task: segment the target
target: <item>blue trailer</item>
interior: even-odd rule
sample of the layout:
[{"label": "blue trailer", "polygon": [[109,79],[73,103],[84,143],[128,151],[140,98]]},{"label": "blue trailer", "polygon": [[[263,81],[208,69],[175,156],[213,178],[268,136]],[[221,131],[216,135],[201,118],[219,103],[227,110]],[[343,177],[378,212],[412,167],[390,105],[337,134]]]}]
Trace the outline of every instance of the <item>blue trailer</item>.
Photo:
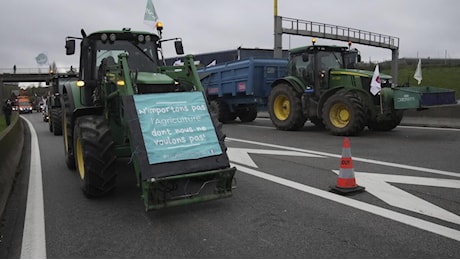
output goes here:
[{"label": "blue trailer", "polygon": [[206,92],[210,107],[211,112],[217,116],[220,122],[229,122],[234,120],[238,117],[242,122],[252,122],[257,116],[257,111],[267,111],[268,98],[271,90],[271,85],[274,81],[287,75],[287,67],[288,61],[285,59],[272,59],[249,58],[208,67],[202,68],[198,70],[202,84]]}]

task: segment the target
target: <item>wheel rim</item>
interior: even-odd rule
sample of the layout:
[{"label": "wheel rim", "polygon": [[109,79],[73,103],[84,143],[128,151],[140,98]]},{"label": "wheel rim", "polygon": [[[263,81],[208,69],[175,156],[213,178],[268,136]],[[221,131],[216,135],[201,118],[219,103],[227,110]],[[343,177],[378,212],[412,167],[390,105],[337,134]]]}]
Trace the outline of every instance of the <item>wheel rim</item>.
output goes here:
[{"label": "wheel rim", "polygon": [[329,115],[330,120],[333,126],[339,128],[343,128],[349,124],[350,120],[350,112],[348,108],[348,107],[341,103],[337,103],[339,104],[334,104],[331,108]]},{"label": "wheel rim", "polygon": [[82,180],[84,179],[85,175],[84,165],[83,152],[82,146],[80,138],[77,138],[76,142],[75,153],[77,161],[78,167],[78,171]]},{"label": "wheel rim", "polygon": [[284,95],[280,95],[276,97],[274,101],[274,113],[277,119],[281,120],[285,120],[289,117],[290,111],[290,103],[289,99],[285,96]]}]

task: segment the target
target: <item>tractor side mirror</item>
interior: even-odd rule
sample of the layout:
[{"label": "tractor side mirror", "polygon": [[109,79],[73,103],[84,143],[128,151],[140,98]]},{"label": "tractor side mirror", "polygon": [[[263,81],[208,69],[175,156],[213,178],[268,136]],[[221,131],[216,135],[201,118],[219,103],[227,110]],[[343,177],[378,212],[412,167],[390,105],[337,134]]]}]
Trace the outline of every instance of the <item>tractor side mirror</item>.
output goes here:
[{"label": "tractor side mirror", "polygon": [[358,54],[357,57],[357,62],[360,63],[361,61],[361,55]]},{"label": "tractor side mirror", "polygon": [[73,55],[75,52],[75,40],[73,39],[71,40],[66,40],[65,49],[66,47],[66,55]]},{"label": "tractor side mirror", "polygon": [[177,55],[181,55],[185,53],[184,52],[182,41],[176,41],[174,42],[176,53]]}]

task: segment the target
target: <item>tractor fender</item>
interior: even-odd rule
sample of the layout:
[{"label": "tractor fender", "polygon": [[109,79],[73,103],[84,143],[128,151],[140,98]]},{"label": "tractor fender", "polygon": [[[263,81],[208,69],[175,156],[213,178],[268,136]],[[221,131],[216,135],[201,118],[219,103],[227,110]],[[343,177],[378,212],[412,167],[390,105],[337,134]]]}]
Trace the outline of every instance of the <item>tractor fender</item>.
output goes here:
[{"label": "tractor fender", "polygon": [[65,84],[63,84],[62,88],[61,103],[61,107],[64,103],[63,96],[67,96],[67,101],[65,105],[67,107],[72,111],[72,116],[70,117],[71,129],[73,129],[75,121],[78,117],[86,115],[99,114],[103,114],[104,107],[101,107],[85,106],[81,104],[80,95],[80,89],[76,86],[76,82],[68,82]]},{"label": "tractor fender", "polygon": [[303,93],[305,88],[306,88],[304,85],[298,78],[290,76],[288,76],[283,78],[275,80],[271,85],[271,88],[273,88],[277,85],[283,83],[284,83],[290,86],[296,91],[299,93]]}]

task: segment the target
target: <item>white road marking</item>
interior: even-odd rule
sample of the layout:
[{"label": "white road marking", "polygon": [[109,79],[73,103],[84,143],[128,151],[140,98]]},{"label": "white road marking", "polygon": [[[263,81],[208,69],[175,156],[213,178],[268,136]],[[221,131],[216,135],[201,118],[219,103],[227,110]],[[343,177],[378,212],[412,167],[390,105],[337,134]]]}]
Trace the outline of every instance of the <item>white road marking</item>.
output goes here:
[{"label": "white road marking", "polygon": [[27,122],[31,135],[31,152],[30,171],[25,219],[22,241],[21,253],[20,258],[30,259],[35,258],[42,259],[46,259],[46,249],[45,228],[44,211],[43,188],[42,183],[41,160],[40,156],[38,140],[36,132],[31,122],[22,116],[20,117]]},{"label": "white road marking", "polygon": [[[460,216],[446,210],[420,198],[415,196],[392,185],[389,183],[396,183],[451,188],[460,189],[460,180],[431,178],[411,176],[406,176],[360,172],[355,171],[355,177],[359,185],[364,186],[368,192],[372,194],[388,204],[395,207],[436,218],[460,225]],[[339,174],[339,170],[334,170],[335,174]]]},{"label": "white road marking", "polygon": [[348,206],[358,209],[383,217],[421,229],[455,240],[460,241],[460,231],[410,216],[370,204],[339,195],[295,182],[275,176],[253,169],[240,165],[231,163],[231,165],[237,167],[237,170],[266,180],[317,196]]},{"label": "white road marking", "polygon": [[[408,165],[379,161],[375,160],[356,157],[353,156],[353,161],[359,161],[367,163],[380,165],[399,168],[412,170],[416,171],[420,171],[448,176],[456,177],[460,178],[460,173],[451,172],[447,171],[440,170]],[[325,156],[335,158],[341,158],[341,154],[335,154],[304,149],[285,146],[253,141],[227,137],[225,141],[233,141],[263,146],[274,148],[307,153]]]},{"label": "white road marking", "polygon": [[234,161],[244,165],[249,166],[256,168],[258,167],[249,155],[249,153],[256,154],[280,155],[291,156],[297,156],[323,158],[324,156],[317,155],[313,154],[303,153],[293,151],[279,150],[256,149],[238,148],[234,148],[228,147],[227,151],[227,155]]}]

